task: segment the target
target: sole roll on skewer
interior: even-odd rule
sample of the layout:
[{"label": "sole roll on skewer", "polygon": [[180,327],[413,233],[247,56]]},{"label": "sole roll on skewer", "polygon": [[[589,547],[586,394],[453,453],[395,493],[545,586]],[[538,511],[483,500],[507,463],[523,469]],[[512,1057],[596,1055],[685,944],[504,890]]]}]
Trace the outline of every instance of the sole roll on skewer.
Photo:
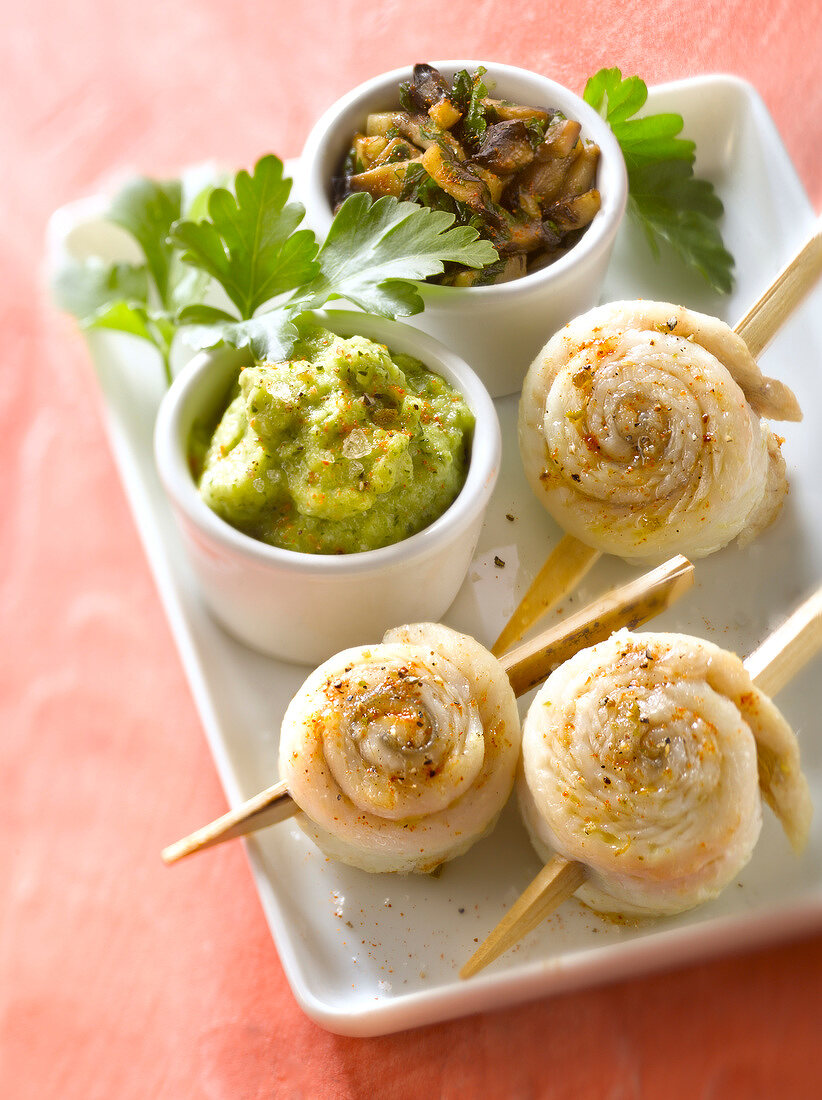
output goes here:
[{"label": "sole roll on skewer", "polygon": [[549,342],[527,377],[520,405],[520,445],[526,477],[543,505],[565,531],[598,550],[635,560],[678,551],[697,558],[714,552],[741,534],[751,537],[769,523],[778,510],[788,484],[777,441],[760,417],[795,420],[802,417],[795,397],[783,384],[764,378],[742,340],[723,322],[669,303],[611,302],[572,321]]},{"label": "sole roll on skewer", "polygon": [[528,691],[582,647],[609,636],[615,629],[644,622],[679,598],[693,583],[693,566],[681,555],[616,590],[499,661],[473,639],[437,624],[417,624],[390,630],[381,644],[343,652],[313,672],[286,711],[280,742],[281,781],[162,852],[167,864],[234,837],[245,835],[301,812],[299,822],[327,854],[369,870],[427,871],[458,854],[491,828],[512,788],[521,736],[515,697]]},{"label": "sole roll on skewer", "polygon": [[695,558],[713,553],[736,538],[746,543],[771,523],[778,513],[788,485],[778,439],[763,420],[801,420],[797,399],[783,383],[763,376],[754,360],[822,273],[822,235],[817,232],[733,330],[720,320],[672,304],[641,301],[609,303],[571,321],[551,339],[529,369],[520,403],[519,432],[521,456],[527,479],[541,503],[566,532],[506,624],[492,651],[500,653],[524,634],[550,607],[567,595],[604,552],[634,561],[679,552]]},{"label": "sole roll on skewer", "polygon": [[[791,744],[794,735],[769,698],[757,690],[738,657],[706,642],[683,635],[621,632],[570,660],[543,688],[525,720],[529,738],[523,752],[524,778],[519,790],[523,816],[534,844],[543,860],[556,853],[588,865],[587,882],[576,892],[582,901],[599,911],[652,916],[682,912],[716,896],[749,859],[762,826],[757,743]],[[788,750],[778,755],[787,764],[785,776],[793,796],[784,798],[782,819],[791,840],[800,845],[807,829],[808,792]]]},{"label": "sole roll on skewer", "polygon": [[762,798],[772,807],[796,852],[807,840],[812,811],[807,783],[801,771],[796,736],[759,683],[775,693],[822,644],[822,595],[819,591],[743,664],[735,655],[701,639],[675,634],[621,632],[573,657],[547,680],[535,697],[523,726],[523,759],[518,788],[523,819],[545,867],[460,972],[469,978],[513,945],[572,893],[599,912],[654,916],[683,912],[716,896],[750,859],[760,831]]},{"label": "sole roll on skewer", "polygon": [[381,645],[345,650],[313,672],[289,705],[283,721],[279,759],[280,773],[301,810],[296,822],[326,855],[364,870],[376,872],[428,872],[461,854],[492,829],[511,792],[520,750],[520,724],[515,695],[500,664],[474,639],[437,624],[418,624],[389,631]]}]

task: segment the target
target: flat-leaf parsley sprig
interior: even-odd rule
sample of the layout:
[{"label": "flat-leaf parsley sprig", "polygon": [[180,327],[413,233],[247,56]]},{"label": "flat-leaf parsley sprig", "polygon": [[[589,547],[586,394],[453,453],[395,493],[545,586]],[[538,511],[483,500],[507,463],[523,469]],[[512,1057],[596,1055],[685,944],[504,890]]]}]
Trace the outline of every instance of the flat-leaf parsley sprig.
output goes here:
[{"label": "flat-leaf parsley sprig", "polygon": [[628,212],[643,230],[653,254],[659,256],[659,241],[666,241],[685,263],[696,268],[714,289],[726,294],[732,289],[734,260],[724,245],[716,222],[723,214],[723,206],[711,183],[694,177],[695,144],[679,136],[685,123],[680,115],[671,113],[635,117],[647,102],[647,86],[637,75],[623,79],[619,68],[601,70],[588,80],[584,92],[584,99],[607,120],[623,151],[629,182]]},{"label": "flat-leaf parsley sprig", "polygon": [[[205,218],[181,217],[180,183],[136,180],[111,205],[109,216],[130,231],[146,260],[134,265],[90,260],[59,272],[54,288],[59,303],[89,328],[102,327],[117,329],[154,342],[163,356],[167,374],[171,340],[179,326],[196,326],[197,343],[204,348],[222,344],[250,348],[256,359],[286,359],[299,335],[294,322],[305,311],[318,309],[333,299],[345,299],[367,311],[390,317],[410,316],[424,309],[415,281],[442,272],[445,261],[479,269],[498,260],[496,250],[471,227],[453,225],[454,215],[386,197],[373,201],[366,193],[350,196],[338,211],[322,248],[311,230],[298,228],[305,214],[301,204],[288,202],[292,186],[279,159],[270,154],[261,158],[251,172],[239,171],[230,187],[215,187],[196,204],[207,209]],[[119,216],[127,196],[128,224]],[[215,305],[218,287],[226,301]]]},{"label": "flat-leaf parsley sprig", "polygon": [[137,178],[128,183],[110,203],[106,218],[130,234],[143,258],[139,261],[109,263],[96,256],[67,262],[55,275],[52,288],[58,304],[78,319],[85,330],[113,330],[125,332],[153,343],[160,352],[168,379],[170,346],[177,328],[176,319],[181,305],[201,295],[207,281],[203,274],[183,265],[168,239],[171,226],[182,216],[183,190],[180,181],[159,181]]}]

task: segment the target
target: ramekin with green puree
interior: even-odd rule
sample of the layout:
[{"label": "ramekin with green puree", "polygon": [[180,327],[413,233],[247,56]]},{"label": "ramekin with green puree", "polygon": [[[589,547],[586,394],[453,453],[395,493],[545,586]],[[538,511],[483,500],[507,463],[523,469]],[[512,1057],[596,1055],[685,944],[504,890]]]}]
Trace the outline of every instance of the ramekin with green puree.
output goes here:
[{"label": "ramekin with green puree", "polygon": [[348,554],[377,549],[400,541],[427,527],[449,507],[465,481],[474,417],[460,394],[416,359],[361,336],[343,337],[312,324],[304,325],[288,362],[254,364],[243,369],[217,424],[195,426],[191,442],[192,462],[202,499],[224,520],[251,537],[287,550],[318,554]]}]

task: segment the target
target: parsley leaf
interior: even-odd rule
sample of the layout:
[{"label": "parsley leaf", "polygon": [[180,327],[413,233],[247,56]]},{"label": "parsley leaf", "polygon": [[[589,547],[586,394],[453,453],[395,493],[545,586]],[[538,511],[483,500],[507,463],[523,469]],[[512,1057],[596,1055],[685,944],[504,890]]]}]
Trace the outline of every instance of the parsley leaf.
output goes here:
[{"label": "parsley leaf", "polygon": [[300,310],[279,308],[259,313],[253,318],[238,320],[224,311],[205,305],[192,305],[180,313],[178,322],[189,327],[190,336],[197,345],[203,348],[210,348],[225,344],[238,348],[248,347],[256,359],[279,363],[288,357],[299,335],[293,319]]},{"label": "parsley leaf", "polygon": [[105,263],[98,256],[70,263],[54,278],[53,291],[60,306],[77,317],[85,330],[111,329],[122,331],[153,343],[161,353],[166,377],[170,381],[169,353],[174,331],[173,314],[187,295],[196,295],[202,290],[201,282],[182,275],[180,263],[167,239],[171,225],[180,215],[183,190],[179,181],[161,182],[137,177],[128,183],[111,202],[106,218],[124,229],[134,238],[144,257],[144,263]]},{"label": "parsley leaf", "polygon": [[414,113],[414,106],[412,103],[410,96],[410,81],[400,82],[399,89],[399,96],[398,96],[401,108],[410,113]]},{"label": "parsley leaf", "polygon": [[603,104],[607,99],[607,120],[612,127],[627,120],[643,107],[647,99],[647,85],[637,76],[623,78],[619,68],[602,69],[588,79],[583,96],[586,102],[602,114]]},{"label": "parsley leaf", "polygon": [[251,174],[241,170],[235,178],[234,194],[224,188],[216,188],[210,195],[208,205],[209,220],[176,222],[171,229],[171,241],[183,250],[182,260],[202,269],[219,282],[244,319],[251,319],[258,308],[280,294],[292,290],[313,278],[318,269],[314,260],[318,245],[309,230],[295,231],[304,214],[302,205],[287,203],[291,188],[291,180],[283,178],[283,164],[270,154],[259,161]]},{"label": "parsley leaf", "polygon": [[57,272],[52,283],[52,292],[60,308],[79,319],[90,318],[116,301],[127,300],[148,303],[148,276],[146,266],[128,263],[107,264],[95,257],[83,262],[73,261]]},{"label": "parsley leaf", "polygon": [[289,300],[272,308],[270,302],[311,283],[320,269],[315,259],[318,247],[312,231],[296,229],[305,215],[301,204],[288,203],[292,182],[283,176],[283,163],[270,154],[260,159],[250,174],[242,169],[235,177],[232,191],[220,187],[210,193],[207,209],[208,217],[199,221],[181,220],[172,225],[170,239],[182,251],[182,260],[217,281],[236,308],[239,316],[203,303],[191,304],[177,313],[178,324],[197,327],[191,334],[201,346],[211,347],[224,342],[239,348],[248,346],[256,358],[278,361],[286,358],[299,334],[292,320],[302,310],[301,302]]},{"label": "parsley leaf", "polygon": [[532,149],[535,153],[544,140],[548,122],[544,120],[533,118],[523,119],[528,139]]},{"label": "parsley leaf", "polygon": [[163,311],[154,311],[139,303],[119,300],[97,311],[92,317],[84,319],[82,323],[84,329],[88,331],[108,329],[126,333],[143,339],[154,344],[161,353],[168,382],[170,378],[169,361],[171,345],[176,329],[171,317]]},{"label": "parsley leaf", "polygon": [[665,240],[684,262],[699,271],[712,287],[725,293],[732,289],[731,269],[734,262],[730,253],[725,249],[720,232],[712,219],[722,215],[722,205],[709,182],[692,178],[690,166],[681,160],[647,164],[633,173],[629,207],[643,228],[650,247],[655,256],[659,255],[659,240]]},{"label": "parsley leaf", "polygon": [[482,78],[487,70],[481,65],[472,76],[467,70],[461,70],[455,75],[452,87],[452,99],[464,116],[461,121],[462,132],[470,140],[478,141],[487,128],[485,109],[481,101],[488,93],[488,89]]},{"label": "parsley leaf", "polygon": [[725,247],[716,222],[723,214],[723,206],[711,183],[693,176],[695,147],[693,142],[679,137],[684,124],[681,115],[666,113],[634,118],[647,102],[647,86],[637,75],[623,79],[619,68],[601,69],[587,81],[584,99],[606,119],[620,144],[625,159],[629,186],[628,213],[642,229],[653,254],[658,257],[660,242],[666,242],[684,262],[698,270],[714,289],[727,294],[732,288],[734,259]]},{"label": "parsley leaf", "polygon": [[173,253],[173,249],[167,239],[172,223],[181,216],[182,189],[179,181],[160,182],[142,178],[138,178],[129,183],[113,200],[108,215],[109,219],[128,231],[138,243],[146,258],[147,269],[156,289],[161,305],[165,309],[169,307],[170,276]]},{"label": "parsley leaf", "polygon": [[468,226],[454,226],[453,214],[386,197],[373,201],[367,193],[361,192],[348,198],[338,212],[318,256],[320,273],[305,293],[314,309],[331,298],[345,298],[368,312],[389,316],[408,316],[422,311],[423,303],[418,290],[411,280],[421,280],[444,271],[444,262],[451,261],[473,268],[480,268],[498,259],[492,243],[478,238],[477,230]]}]

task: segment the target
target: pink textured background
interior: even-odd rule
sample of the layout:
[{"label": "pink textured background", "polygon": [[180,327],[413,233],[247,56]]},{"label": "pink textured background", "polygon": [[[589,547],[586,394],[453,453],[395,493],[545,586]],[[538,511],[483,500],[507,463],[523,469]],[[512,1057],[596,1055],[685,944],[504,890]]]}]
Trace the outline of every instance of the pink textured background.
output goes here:
[{"label": "pink textured background", "polygon": [[44,299],[40,268],[45,221],[54,207],[96,189],[124,165],[158,175],[210,156],[229,165],[248,165],[264,150],[294,156],[316,114],[350,86],[383,69],[435,56],[489,57],[541,70],[580,91],[587,74],[608,63],[653,82],[723,70],[748,78],[762,93],[817,210],[822,206],[822,38],[818,0],[742,2],[570,0],[554,9],[518,0],[500,6],[487,0],[340,3],[191,0],[59,4],[52,0],[0,4],[0,109],[2,330],[0,568],[0,1095],[9,1100],[91,1100],[421,1097],[817,1097],[822,993],[822,937],[388,1038],[355,1041],[326,1034],[301,1014],[285,982],[241,847],[230,845],[169,873],[156,857],[163,843],[223,810],[223,796],[105,443],[94,381],[81,339]]}]

